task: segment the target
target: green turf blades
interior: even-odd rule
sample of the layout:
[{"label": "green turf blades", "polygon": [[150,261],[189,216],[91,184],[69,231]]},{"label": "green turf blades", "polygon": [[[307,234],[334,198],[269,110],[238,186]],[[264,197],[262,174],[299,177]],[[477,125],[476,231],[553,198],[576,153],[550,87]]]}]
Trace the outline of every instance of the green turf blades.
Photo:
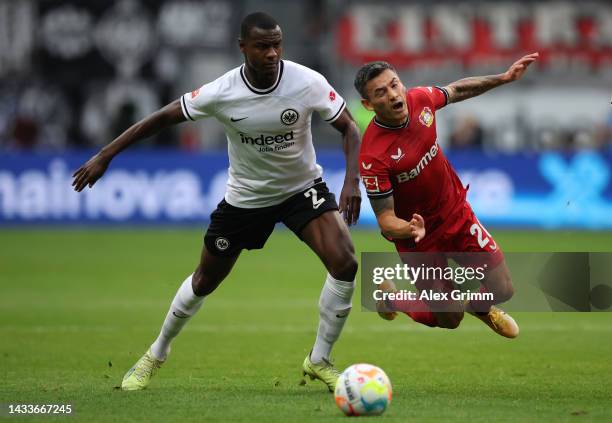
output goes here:
[{"label": "green turf blades", "polygon": [[[299,385],[301,364],[314,340],[318,316],[317,301],[325,273],[315,256],[289,232],[275,233],[264,250],[244,253],[232,274],[177,339],[171,356],[153,385],[144,392],[122,392],[112,388],[120,384],[122,376],[155,338],[176,288],[195,264],[201,247],[201,229],[179,231],[2,231],[0,246],[0,403],[71,403],[75,412],[70,421],[243,421],[247,422],[326,421],[347,422],[322,384]],[[439,330],[418,326],[402,315],[394,322],[381,321],[375,313],[361,313],[356,307],[334,352],[339,370],[355,362],[370,362],[384,368],[394,385],[394,401],[380,421],[388,422],[423,421],[543,421],[610,420],[612,317],[609,313],[520,313],[515,316],[521,327],[521,337],[511,341],[495,336],[488,328],[467,315],[458,331]],[[514,233],[494,231],[495,238],[506,251],[603,250],[612,244],[612,235],[584,233]],[[354,232],[357,251],[392,251],[392,246],[374,232]]]}]

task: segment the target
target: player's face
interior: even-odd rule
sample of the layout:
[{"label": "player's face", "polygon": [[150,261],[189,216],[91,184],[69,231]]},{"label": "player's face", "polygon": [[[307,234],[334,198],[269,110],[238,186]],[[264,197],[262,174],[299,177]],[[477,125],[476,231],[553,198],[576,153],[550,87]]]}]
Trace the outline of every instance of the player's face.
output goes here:
[{"label": "player's face", "polygon": [[275,75],[277,74],[282,52],[282,32],[278,25],[275,29],[267,30],[255,27],[251,29],[248,37],[240,40],[240,50],[244,54],[246,66],[260,75]]},{"label": "player's face", "polygon": [[384,122],[396,125],[400,125],[404,123],[408,117],[408,108],[406,103],[405,88],[396,73],[390,69],[386,69],[381,74],[367,82],[366,87],[367,99],[362,99],[362,103],[366,109],[374,111],[379,118]]}]

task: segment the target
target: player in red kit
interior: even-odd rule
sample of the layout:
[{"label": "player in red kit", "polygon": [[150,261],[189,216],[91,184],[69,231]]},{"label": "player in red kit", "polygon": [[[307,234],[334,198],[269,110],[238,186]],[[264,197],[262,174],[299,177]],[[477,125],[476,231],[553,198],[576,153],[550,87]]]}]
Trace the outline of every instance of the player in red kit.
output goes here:
[{"label": "player in red kit", "polygon": [[[519,59],[503,74],[462,79],[443,87],[434,86],[406,89],[392,66],[384,61],[365,64],[357,73],[354,85],[362,97],[362,105],[376,114],[364,133],[360,153],[361,177],[383,235],[394,243],[399,253],[428,253],[425,265],[446,267],[448,257],[465,267],[473,266],[474,256],[487,268],[480,292],[491,292],[493,300],[448,301],[442,310],[423,300],[387,300],[378,304],[383,318],[395,319],[395,310],[404,312],[417,322],[434,327],[457,328],[465,312],[473,314],[502,336],[514,339],[520,330],[514,319],[494,305],[509,300],[513,294],[511,277],[502,252],[492,237],[479,222],[466,199],[466,190],[437,142],[435,113],[448,104],[458,102],[481,94],[491,89],[521,78],[528,66],[537,59],[538,54],[534,53]],[[438,280],[426,287],[443,291],[454,289],[452,281]],[[415,227],[424,222],[426,235],[415,237]],[[385,291],[395,291],[392,281],[385,281],[381,287]],[[426,288],[422,281],[417,281],[416,288],[421,291]],[[403,262],[411,260],[409,255],[401,254]]]}]

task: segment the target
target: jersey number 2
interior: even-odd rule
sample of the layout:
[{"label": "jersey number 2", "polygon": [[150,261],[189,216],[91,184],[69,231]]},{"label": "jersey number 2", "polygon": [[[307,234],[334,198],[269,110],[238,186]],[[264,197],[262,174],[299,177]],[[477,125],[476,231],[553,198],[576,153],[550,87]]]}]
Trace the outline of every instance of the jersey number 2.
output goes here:
[{"label": "jersey number 2", "polygon": [[313,203],[313,209],[317,209],[325,202],[325,198],[318,199],[318,194],[315,188],[310,188],[309,190],[304,193],[305,197],[307,198],[311,198]]}]

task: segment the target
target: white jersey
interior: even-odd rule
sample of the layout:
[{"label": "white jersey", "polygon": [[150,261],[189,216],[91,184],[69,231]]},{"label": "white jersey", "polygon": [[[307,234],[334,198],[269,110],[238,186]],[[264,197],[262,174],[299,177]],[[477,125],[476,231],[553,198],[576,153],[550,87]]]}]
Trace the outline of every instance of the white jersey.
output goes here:
[{"label": "white jersey", "polygon": [[246,77],[243,65],[228,72],[214,81],[181,97],[182,110],[187,119],[194,120],[206,117],[214,117],[224,126],[228,142],[228,150],[230,167],[225,199],[231,205],[243,208],[259,208],[278,204],[293,195],[313,185],[314,180],[322,176],[322,169],[316,162],[311,130],[311,119],[313,111],[318,112],[324,120],[331,123],[337,119],[346,106],[344,101],[321,74],[291,61],[283,60],[279,63],[279,71],[276,82],[267,89],[257,89],[250,84]]}]

